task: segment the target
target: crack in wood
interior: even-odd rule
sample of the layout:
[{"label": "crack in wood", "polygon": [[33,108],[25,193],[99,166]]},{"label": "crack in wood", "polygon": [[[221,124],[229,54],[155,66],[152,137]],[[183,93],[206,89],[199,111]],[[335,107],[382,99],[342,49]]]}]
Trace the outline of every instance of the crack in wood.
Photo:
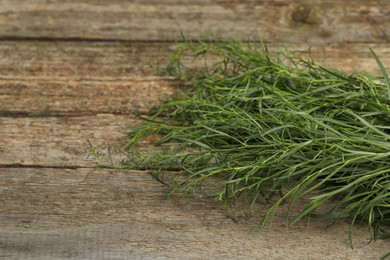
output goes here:
[{"label": "crack in wood", "polygon": [[61,166],[55,165],[41,165],[23,164],[16,163],[12,164],[0,164],[0,169],[3,168],[22,168],[41,169],[74,169],[89,168],[93,169],[98,167],[90,167],[74,165]]}]

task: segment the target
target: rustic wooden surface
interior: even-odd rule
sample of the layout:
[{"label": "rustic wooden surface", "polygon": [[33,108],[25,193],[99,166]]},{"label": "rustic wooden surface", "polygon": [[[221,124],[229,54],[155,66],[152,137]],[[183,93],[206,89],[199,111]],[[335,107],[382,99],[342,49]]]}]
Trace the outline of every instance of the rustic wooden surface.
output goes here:
[{"label": "rustic wooden surface", "polygon": [[340,68],[350,72],[362,70],[378,73],[377,67],[367,48],[373,48],[386,66],[390,67],[388,43],[390,8],[386,1],[357,1],[353,4],[338,0],[330,1],[268,1],[181,0],[107,1],[92,0],[44,1],[0,0],[0,259],[135,259],[146,258],[203,259],[207,258],[296,259],[377,259],[389,250],[389,242],[381,240],[368,244],[370,235],[365,228],[355,228],[354,233],[354,250],[350,247],[347,234],[349,225],[345,222],[325,230],[323,221],[314,221],[309,229],[304,222],[289,231],[282,226],[282,211],[273,224],[262,231],[256,228],[256,218],[247,218],[238,208],[229,213],[235,220],[228,217],[224,208],[211,198],[202,194],[195,194],[186,201],[178,194],[168,197],[169,188],[157,181],[145,171],[96,169],[94,160],[86,155],[88,140],[98,147],[104,155],[111,146],[114,161],[118,162],[125,157],[119,152],[125,143],[128,130],[142,123],[132,113],[145,113],[176,93],[180,83],[172,78],[158,77],[147,63],[165,64],[181,30],[191,39],[210,32],[226,37],[245,39],[250,35],[260,35],[274,46],[305,51],[312,45],[312,56],[322,64]]},{"label": "rustic wooden surface", "polygon": [[135,40],[142,41],[149,40],[160,41],[161,39],[172,40],[178,39],[180,30],[192,38],[208,33],[214,33],[225,37],[244,38],[255,35],[260,35],[269,41],[280,42],[308,43],[359,42],[388,42],[389,28],[390,19],[388,15],[390,8],[386,0],[378,1],[367,1],[361,0],[351,3],[339,0],[333,1],[322,0],[318,1],[302,0],[294,1],[280,0],[274,1],[268,0],[264,1],[246,0],[242,1],[210,0],[171,0],[167,1],[155,0],[131,1],[118,0],[106,1],[91,0],[69,1],[54,1],[36,0],[32,2],[20,0],[1,0],[0,36],[6,39],[19,38],[24,39],[47,38],[70,39],[111,40]]},{"label": "rustic wooden surface", "polygon": [[[0,83],[2,87],[0,91],[0,100],[2,108],[1,115],[53,116],[96,114],[103,113],[122,114],[140,113],[145,114],[151,109],[159,105],[162,101],[167,99],[175,94],[175,87],[174,80],[159,78],[128,78],[107,77],[101,78],[97,76],[92,79],[81,79],[68,76],[62,77],[58,76],[54,78],[50,76],[39,77],[39,76],[30,77],[26,76],[22,77],[14,75],[0,78]],[[28,107],[25,106],[29,103]]]},{"label": "rustic wooden surface", "polygon": [[262,230],[256,229],[256,220],[240,217],[238,223],[226,217],[221,206],[210,198],[192,197],[187,201],[178,196],[166,197],[167,189],[144,172],[109,170],[97,170],[89,168],[69,169],[28,169],[2,169],[0,192],[0,257],[13,257],[43,259],[41,258],[108,259],[172,258],[179,259],[224,259],[228,258],[259,259],[293,259],[334,259],[335,255],[343,259],[376,259],[387,247],[387,242],[380,241],[367,245],[367,232],[364,228],[355,230],[355,249],[351,249],[346,234],[349,228],[346,224],[325,230],[322,223],[314,223],[311,229],[307,228],[304,223],[289,231],[284,229],[280,218],[269,228]]},{"label": "rustic wooden surface", "polygon": [[[145,77],[145,81],[158,80],[155,76],[155,70],[149,65],[164,65],[169,60],[169,56],[174,48],[174,44],[166,42],[105,42],[32,40],[30,41],[0,41],[0,62],[1,80],[11,80],[15,78],[23,79],[36,77],[40,78],[49,77],[55,77],[55,79],[80,79],[99,80],[99,78],[118,79],[125,78],[124,81],[134,78],[139,81]],[[304,54],[310,49],[311,54],[316,61],[328,66],[342,69],[350,73],[358,71],[380,72],[368,48],[372,48],[377,54],[385,66],[390,67],[390,51],[387,43],[335,43],[324,45],[312,45],[305,43],[291,43],[271,42],[271,47],[284,48],[288,50],[297,50]]]},{"label": "rustic wooden surface", "polygon": [[[95,116],[27,117],[0,117],[0,130],[1,140],[3,144],[0,148],[0,167],[12,166],[29,167],[60,167],[64,168],[93,167],[97,164],[92,160],[87,160],[87,154],[88,140],[103,153],[107,154],[109,147],[123,147],[126,142],[126,133],[132,128],[140,124],[140,120],[128,115],[124,116],[118,116],[111,114],[100,114]],[[120,162],[124,157],[116,151],[113,155],[116,163]]]}]

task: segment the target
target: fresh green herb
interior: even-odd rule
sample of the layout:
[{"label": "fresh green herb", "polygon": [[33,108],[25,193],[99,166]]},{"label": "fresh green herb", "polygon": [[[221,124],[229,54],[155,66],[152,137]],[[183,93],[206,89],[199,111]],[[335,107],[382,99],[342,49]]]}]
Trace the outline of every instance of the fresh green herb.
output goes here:
[{"label": "fresh green herb", "polygon": [[[382,72],[383,78],[366,73],[348,74],[342,71],[317,65],[312,59],[306,60],[294,53],[281,50],[270,51],[265,44],[244,45],[238,41],[206,42],[192,42],[187,40],[178,45],[165,71],[169,74],[180,78],[192,87],[183,91],[180,97],[165,102],[159,110],[146,119],[146,123],[132,133],[128,147],[135,151],[123,167],[149,169],[157,172],[172,171],[185,175],[185,180],[174,187],[187,193],[205,180],[216,176],[222,185],[217,198],[222,202],[228,204],[243,194],[254,202],[263,202],[266,206],[266,211],[262,218],[263,225],[268,222],[282,203],[288,203],[287,222],[288,226],[310,216],[337,219],[349,217],[353,223],[365,223],[374,230],[373,236],[378,238],[380,234],[390,234],[383,227],[390,223],[390,85],[385,69],[376,54],[372,53]],[[144,153],[138,149],[140,139],[153,134],[163,135],[158,144],[160,148],[154,152]],[[216,61],[199,69],[184,65],[187,59]],[[311,199],[294,215],[298,200],[303,197]]]}]

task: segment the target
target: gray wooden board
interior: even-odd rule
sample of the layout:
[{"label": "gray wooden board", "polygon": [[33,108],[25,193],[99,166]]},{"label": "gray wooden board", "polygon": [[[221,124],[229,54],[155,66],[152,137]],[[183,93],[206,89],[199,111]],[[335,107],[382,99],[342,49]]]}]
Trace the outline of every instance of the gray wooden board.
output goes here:
[{"label": "gray wooden board", "polygon": [[[3,79],[22,78],[36,80],[41,79],[47,84],[48,79],[55,81],[69,77],[70,81],[95,80],[101,84],[106,77],[107,85],[115,79],[121,80],[122,84],[126,81],[140,81],[140,77],[145,77],[145,83],[157,74],[154,66],[159,65],[163,68],[167,63],[170,56],[173,52],[175,44],[165,42],[99,42],[45,41],[0,41],[0,75]],[[345,43],[322,45],[314,45],[307,42],[294,43],[277,42],[270,45],[270,47],[281,48],[292,51],[299,51],[303,56],[310,49],[313,58],[322,65],[343,69],[349,73],[364,70],[371,72],[380,73],[375,62],[368,48],[375,50],[385,66],[390,68],[390,55],[387,43]],[[193,62],[189,58],[186,63],[192,67],[201,65]]]},{"label": "gray wooden board", "polygon": [[[187,201],[178,194],[167,197],[169,189],[151,177],[148,172],[95,169],[95,161],[87,156],[87,139],[97,146],[104,155],[109,145],[114,148],[113,161],[118,162],[125,157],[118,151],[127,142],[126,133],[141,123],[132,113],[144,114],[168,98],[177,94],[177,87],[181,83],[171,78],[158,76],[148,63],[166,65],[176,40],[181,40],[180,31],[190,38],[196,38],[205,33],[213,33],[225,37],[244,40],[258,36],[270,42],[271,46],[306,52],[310,46],[314,58],[322,64],[352,72],[363,70],[380,73],[367,48],[374,49],[386,67],[390,67],[388,43],[390,9],[387,1],[359,0],[352,3],[340,0],[326,1],[299,0],[293,2],[284,0],[270,1],[180,0],[110,1],[88,0],[46,1],[0,0],[0,247],[0,259],[167,259],[243,258],[286,259],[377,259],[389,250],[388,241],[382,240],[368,244],[369,234],[366,228],[356,227],[353,234],[355,249],[350,248],[347,234],[350,225],[343,222],[328,229],[323,228],[328,222],[313,220],[309,229],[304,221],[288,231],[283,226],[284,207],[277,215],[273,224],[262,231],[257,228],[257,210],[252,218],[247,218],[239,205],[229,211],[229,219],[224,208],[211,197],[203,193],[196,193]],[[187,65],[195,67],[201,65],[186,58]],[[145,140],[146,145],[154,140]]]},{"label": "gray wooden board", "polygon": [[387,1],[361,0],[352,3],[344,1],[330,1],[323,0],[317,1],[301,0],[292,2],[284,0],[272,1],[258,1],[248,0],[244,1],[204,0],[199,1],[180,0],[158,1],[154,0],[138,1],[127,1],[123,0],[105,1],[91,0],[53,1],[37,0],[33,1],[15,0],[0,0],[0,38],[6,38],[37,39],[41,38],[60,39],[119,40],[138,40],[142,41],[171,40],[181,39],[180,31],[191,38],[199,37],[203,34],[211,33],[232,38],[246,39],[250,36],[259,36],[274,42],[286,42],[316,44],[323,44],[335,42],[388,42],[390,15],[390,7]]},{"label": "gray wooden board", "polygon": [[0,167],[16,165],[35,167],[95,167],[96,161],[91,157],[87,158],[88,152],[88,141],[90,141],[102,155],[107,163],[109,147],[112,151],[112,159],[116,164],[126,157],[120,152],[128,140],[127,135],[130,130],[141,124],[141,120],[137,119],[133,116],[105,114],[100,114],[95,116],[50,117],[0,117]]},{"label": "gray wooden board", "polygon": [[368,244],[369,234],[366,228],[354,228],[354,240],[355,250],[350,248],[347,232],[349,227],[348,223],[341,223],[328,229],[324,228],[324,221],[313,221],[310,229],[304,222],[287,231],[283,225],[282,212],[277,216],[273,225],[263,230],[258,229],[256,218],[245,218],[238,208],[230,212],[237,222],[227,217],[225,209],[212,198],[198,194],[186,199],[177,194],[167,197],[168,188],[152,178],[147,172],[82,168],[76,169],[11,169],[1,168],[0,173],[0,251],[0,257],[7,259],[141,259],[155,258],[170,259],[238,259],[249,259],[377,259],[388,250],[388,241],[381,240]]},{"label": "gray wooden board", "polygon": [[18,77],[14,76],[0,77],[0,115],[52,116],[73,115],[86,115],[107,113],[118,114],[147,113],[151,108],[158,107],[164,101],[173,96],[176,92],[175,79],[151,78],[107,78],[81,79],[69,77]]}]

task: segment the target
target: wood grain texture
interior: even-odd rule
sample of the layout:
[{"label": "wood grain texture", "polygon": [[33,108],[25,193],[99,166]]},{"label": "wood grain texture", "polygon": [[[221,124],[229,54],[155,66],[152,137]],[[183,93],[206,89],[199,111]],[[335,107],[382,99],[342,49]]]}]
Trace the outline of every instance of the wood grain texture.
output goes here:
[{"label": "wood grain texture", "polygon": [[[87,140],[91,141],[103,155],[107,156],[107,147],[112,147],[114,163],[125,157],[119,151],[127,141],[126,135],[128,130],[142,123],[131,114],[145,112],[177,93],[178,81],[165,77],[159,77],[147,63],[166,64],[175,42],[181,40],[180,31],[193,40],[205,33],[213,33],[224,37],[245,40],[250,36],[259,36],[270,42],[271,47],[283,47],[289,50],[307,51],[311,45],[312,56],[321,64],[354,72],[362,70],[380,73],[368,49],[374,49],[386,67],[390,68],[390,55],[388,47],[390,28],[390,7],[386,0],[329,1],[239,0],[132,0],[66,0],[62,1],[42,0],[0,0],[0,259],[7,259],[230,259],[377,259],[389,250],[388,240],[381,240],[368,244],[370,236],[366,228],[356,227],[353,234],[355,249],[351,249],[347,236],[349,225],[344,222],[325,230],[326,221],[313,221],[310,229],[303,221],[288,232],[283,225],[283,210],[277,214],[274,224],[262,231],[257,229],[257,218],[248,218],[239,207],[228,212],[237,222],[226,216],[226,211],[214,198],[201,193],[192,194],[187,201],[178,194],[167,197],[169,189],[154,179],[145,171],[95,169],[95,161],[87,156]],[[187,60],[192,67],[200,65]]]},{"label": "wood grain texture", "polygon": [[[126,143],[126,130],[140,124],[130,113],[147,113],[149,109],[159,105],[165,100],[175,95],[179,84],[175,79],[152,76],[153,72],[141,71],[130,69],[142,67],[146,60],[153,60],[154,56],[163,59],[170,55],[169,46],[159,43],[145,45],[140,43],[107,43],[51,42],[0,42],[0,103],[0,143],[0,165],[10,165],[60,167],[93,167],[96,163],[92,160],[85,161],[88,140],[103,148],[102,152],[106,151],[104,144],[117,145],[118,149]],[[375,49],[379,56],[383,57],[384,64],[390,66],[390,57],[386,46],[382,44],[354,44],[342,45],[333,45],[312,47],[313,56],[325,64],[336,67],[344,67],[351,71],[364,70],[378,72],[377,66],[368,51],[368,47]],[[304,50],[303,45],[289,45],[285,48],[297,49]],[[120,161],[124,156],[118,155],[115,161]],[[136,59],[137,55],[143,59]]]},{"label": "wood grain texture", "polygon": [[139,125],[142,121],[130,116],[117,116],[110,114],[102,114],[95,116],[51,117],[0,117],[0,167],[18,166],[23,167],[60,167],[64,168],[85,167],[96,167],[96,162],[92,157],[87,159],[88,151],[88,140],[101,152],[103,158],[107,159],[108,148],[112,149],[113,155],[113,161],[117,163],[126,156],[119,152],[127,142],[127,134],[129,130]]},{"label": "wood grain texture", "polygon": [[68,77],[18,77],[14,76],[10,77],[0,76],[0,115],[4,116],[15,115],[40,116],[83,115],[87,115],[104,113],[119,114],[146,113],[152,108],[159,106],[164,101],[176,94],[177,81],[173,79],[153,78],[119,78],[115,77],[107,78],[103,78],[95,77],[91,80]]},{"label": "wood grain texture", "polygon": [[0,38],[7,39],[13,38],[18,39],[76,39],[99,40],[151,41],[162,40],[175,40],[180,39],[180,31],[192,39],[206,33],[213,33],[221,36],[239,39],[246,39],[250,36],[260,36],[271,42],[320,44],[348,42],[359,42],[384,43],[389,41],[390,25],[390,7],[385,0],[359,0],[352,3],[344,1],[317,1],[301,0],[292,2],[284,0],[272,1],[256,1],[252,0],[238,1],[214,0],[199,0],[195,1],[181,0],[158,1],[154,0],[136,1],[117,0],[111,1],[85,0],[52,1],[40,0],[31,1],[15,0],[0,0]]},{"label": "wood grain texture", "polygon": [[[146,81],[157,74],[155,70],[149,64],[165,66],[173,52],[174,44],[160,43],[94,42],[40,41],[0,41],[0,76],[6,79],[23,78],[41,79],[45,82],[59,78],[69,77],[70,81],[86,79],[91,80],[98,79],[100,86],[105,77],[109,85],[110,80],[117,79],[130,82],[132,77],[136,77],[139,82],[141,77],[146,77]],[[379,73],[378,67],[370,53],[369,48],[374,49],[386,67],[390,68],[390,52],[387,44],[377,44],[373,43],[361,44],[345,44],[311,45],[307,43],[292,44],[278,43],[270,46],[274,48],[282,48],[292,51],[307,52],[309,48],[314,59],[320,64],[342,69],[348,72],[354,72],[364,70],[375,73]],[[188,64],[194,67],[199,65],[188,60]]]},{"label": "wood grain texture", "polygon": [[1,75],[6,76],[49,76],[53,77],[57,76],[61,77],[68,76],[80,78],[111,77],[150,76],[157,73],[147,63],[156,63],[166,64],[170,54],[169,51],[171,44],[163,43],[138,43],[116,42],[77,42],[67,41],[0,41],[0,67]]},{"label": "wood grain texture", "polygon": [[275,224],[262,231],[256,228],[256,218],[249,219],[241,215],[238,208],[233,212],[238,222],[227,217],[223,208],[211,198],[195,195],[186,200],[176,194],[167,198],[168,188],[156,181],[146,172],[137,171],[80,169],[2,169],[0,171],[0,249],[0,257],[7,258],[39,259],[68,258],[102,259],[179,258],[194,259],[251,258],[278,259],[288,257],[288,259],[377,259],[389,249],[387,241],[377,241],[367,245],[369,234],[365,228],[355,228],[354,233],[355,249],[350,249],[347,234],[349,224],[343,223],[325,230],[323,221],[313,221],[310,229],[304,222],[288,231],[283,227],[281,218],[277,216]]}]

